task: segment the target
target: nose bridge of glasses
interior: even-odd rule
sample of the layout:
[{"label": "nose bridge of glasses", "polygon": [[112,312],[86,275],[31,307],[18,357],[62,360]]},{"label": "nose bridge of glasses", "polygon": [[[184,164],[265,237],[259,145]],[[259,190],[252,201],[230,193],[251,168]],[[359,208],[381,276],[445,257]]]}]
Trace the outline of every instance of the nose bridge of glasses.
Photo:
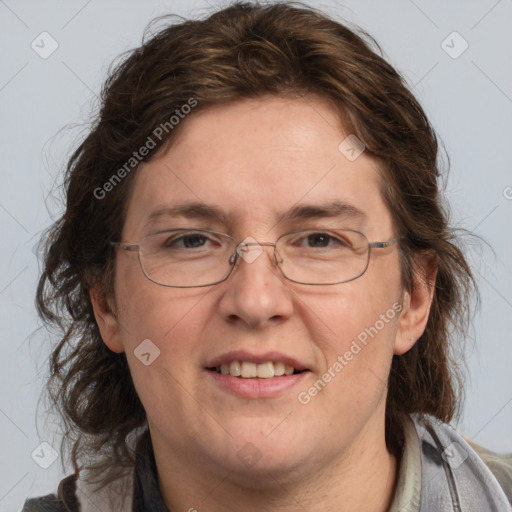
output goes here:
[{"label": "nose bridge of glasses", "polygon": [[241,251],[244,247],[253,246],[271,246],[275,247],[276,245],[275,243],[269,242],[261,242],[261,243],[256,241],[252,242],[248,242],[242,241],[244,242],[240,242],[237,246],[237,251]]},{"label": "nose bridge of glasses", "polygon": [[[276,248],[276,243],[269,242],[243,241],[236,246],[236,250],[231,261],[234,262],[234,258],[239,256],[247,262],[251,263],[257,259],[264,251],[263,246],[274,247],[273,254],[275,259],[277,263],[281,263],[282,259],[278,255]],[[251,256],[250,246],[255,247],[255,249]]]}]

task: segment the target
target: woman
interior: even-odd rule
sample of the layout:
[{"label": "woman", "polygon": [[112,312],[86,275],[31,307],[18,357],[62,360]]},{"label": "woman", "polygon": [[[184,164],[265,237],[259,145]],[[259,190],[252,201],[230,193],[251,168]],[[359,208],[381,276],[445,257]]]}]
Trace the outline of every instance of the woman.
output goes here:
[{"label": "woman", "polygon": [[68,165],[66,212],[48,234],[44,270],[38,289],[38,308],[45,321],[59,324],[65,332],[51,359],[50,393],[64,420],[75,473],[62,481],[56,494],[26,501],[24,510],[115,510],[154,511],[305,510],[368,511],[511,510],[511,461],[470,445],[447,424],[459,411],[459,380],[454,358],[454,333],[464,335],[473,287],[472,274],[447,219],[438,187],[437,140],[429,121],[398,73],[372,49],[372,40],[306,6],[235,4],[204,19],[169,25],[128,56],[106,81],[100,115],[90,134],[73,155]]}]

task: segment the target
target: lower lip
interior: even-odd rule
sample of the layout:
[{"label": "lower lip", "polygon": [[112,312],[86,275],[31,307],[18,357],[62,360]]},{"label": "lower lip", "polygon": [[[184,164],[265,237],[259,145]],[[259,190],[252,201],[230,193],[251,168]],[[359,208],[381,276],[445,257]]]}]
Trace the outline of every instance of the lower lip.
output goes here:
[{"label": "lower lip", "polygon": [[221,374],[210,370],[205,370],[219,387],[238,396],[246,398],[270,398],[275,397],[295,386],[302,381],[309,372],[303,372],[286,376],[273,377],[268,379],[254,378],[244,378]]}]

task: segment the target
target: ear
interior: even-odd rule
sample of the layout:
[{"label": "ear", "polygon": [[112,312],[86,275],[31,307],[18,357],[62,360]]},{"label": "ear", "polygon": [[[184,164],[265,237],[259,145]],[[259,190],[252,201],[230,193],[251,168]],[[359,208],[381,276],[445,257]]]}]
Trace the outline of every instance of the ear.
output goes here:
[{"label": "ear", "polygon": [[435,289],[435,284],[438,265],[437,255],[429,251],[416,256],[414,261],[413,280],[412,289],[404,291],[401,314],[400,315],[394,348],[394,355],[401,355],[410,350],[424,331],[428,320]]},{"label": "ear", "polygon": [[90,297],[96,321],[99,328],[102,339],[109,349],[116,353],[120,353],[124,351],[124,347],[119,334],[119,325],[117,316],[115,310],[115,306],[110,304],[112,301],[107,298],[99,286],[95,286],[90,289]]}]

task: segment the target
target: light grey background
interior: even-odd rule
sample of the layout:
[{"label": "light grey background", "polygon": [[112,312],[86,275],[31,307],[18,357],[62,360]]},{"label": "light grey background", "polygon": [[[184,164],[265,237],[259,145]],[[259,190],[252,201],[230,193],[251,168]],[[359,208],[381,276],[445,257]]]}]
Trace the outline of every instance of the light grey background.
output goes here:
[{"label": "light grey background", "polygon": [[[0,281],[1,371],[0,418],[1,446],[0,511],[20,510],[25,497],[51,492],[65,473],[58,462],[43,470],[30,456],[43,440],[58,450],[59,441],[53,421],[46,415],[44,401],[37,407],[45,375],[50,336],[38,324],[33,302],[39,268],[34,248],[41,231],[59,214],[60,174],[67,157],[87,128],[87,122],[110,62],[119,54],[139,44],[147,22],[157,15],[172,12],[196,17],[210,9],[208,2],[172,1],[165,2],[77,0],[70,1],[0,0],[0,37],[2,50],[0,71],[1,153],[0,224],[1,228]],[[510,153],[512,142],[512,59],[512,0],[438,1],[424,0],[317,2],[311,4],[358,24],[378,39],[390,61],[403,73],[426,109],[452,160],[447,190],[454,222],[484,237],[495,250],[495,256],[487,246],[469,253],[482,293],[482,310],[474,319],[474,339],[468,339],[469,367],[466,408],[457,429],[493,450],[512,452],[512,378],[511,374],[512,286],[512,179]],[[40,57],[30,45],[45,30],[58,42],[58,48],[47,60]],[[41,462],[49,461],[49,447],[42,447],[33,456]],[[451,32],[457,31],[470,47],[455,59],[444,50],[458,54],[464,42]],[[70,123],[78,126],[59,131]],[[220,3],[209,0],[213,8]]]}]

